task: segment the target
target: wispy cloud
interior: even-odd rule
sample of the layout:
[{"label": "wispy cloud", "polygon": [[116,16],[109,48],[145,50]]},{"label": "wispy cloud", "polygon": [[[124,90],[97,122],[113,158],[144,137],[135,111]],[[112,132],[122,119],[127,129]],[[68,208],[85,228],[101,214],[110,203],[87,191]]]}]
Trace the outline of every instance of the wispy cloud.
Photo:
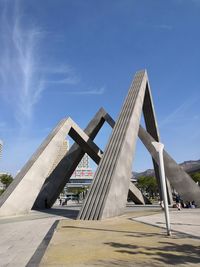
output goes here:
[{"label": "wispy cloud", "polygon": [[10,104],[11,110],[12,108],[19,123],[23,123],[32,117],[34,107],[40,98],[43,89],[43,82],[37,70],[38,60],[37,54],[40,41],[43,35],[39,28],[32,25],[26,28],[22,26],[22,20],[21,22],[22,15],[19,10],[19,2],[2,1],[1,20],[0,30],[1,34],[0,42],[2,47],[0,61],[0,82],[2,90],[1,93],[6,101]]},{"label": "wispy cloud", "polygon": [[53,80],[49,79],[50,80],[45,80],[44,83],[49,84],[59,84],[68,85],[66,84],[71,85],[75,85],[79,83],[80,79],[78,77],[74,76],[69,76],[65,78],[58,78]]},{"label": "wispy cloud", "polygon": [[[174,124],[178,122],[181,122],[181,124],[184,120],[184,122],[188,120],[191,121],[192,119],[189,113],[189,111],[194,104],[199,101],[199,97],[192,97],[188,99],[185,102],[180,105],[161,121],[160,126],[161,127],[162,127],[168,124]],[[194,116],[193,119],[196,120],[197,118],[198,117]]]},{"label": "wispy cloud", "polygon": [[54,89],[52,90],[48,90],[48,93],[57,94],[63,94],[67,95],[65,94],[74,95],[103,95],[105,92],[105,87],[96,88],[90,89],[80,89],[82,90],[75,88],[72,89],[74,90],[67,88],[60,87],[55,90]]},{"label": "wispy cloud", "polygon": [[102,87],[98,89],[85,90],[75,91],[77,90],[69,91],[65,91],[66,94],[82,95],[100,95],[104,94],[105,90],[105,89],[106,88]]},{"label": "wispy cloud", "polygon": [[[104,86],[98,89],[83,89],[87,86],[81,85],[80,78],[76,71],[69,64],[56,64],[56,62],[45,64],[41,62],[42,46],[46,33],[43,31],[26,17],[21,10],[20,1],[1,0],[0,5],[0,45],[1,49],[0,66],[0,96],[4,99],[15,118],[21,126],[25,125],[30,121],[34,114],[35,107],[41,98],[45,89],[49,93],[58,93],[82,95],[102,95],[104,92]],[[83,88],[81,91],[76,87]]]},{"label": "wispy cloud", "polygon": [[80,78],[77,74],[75,70],[69,65],[65,64],[66,65],[59,64],[61,65],[55,65],[54,63],[54,66],[46,67],[41,68],[40,71],[45,74],[43,75],[47,78],[44,81],[44,83],[48,86],[49,84],[74,85],[78,84],[80,82]]}]

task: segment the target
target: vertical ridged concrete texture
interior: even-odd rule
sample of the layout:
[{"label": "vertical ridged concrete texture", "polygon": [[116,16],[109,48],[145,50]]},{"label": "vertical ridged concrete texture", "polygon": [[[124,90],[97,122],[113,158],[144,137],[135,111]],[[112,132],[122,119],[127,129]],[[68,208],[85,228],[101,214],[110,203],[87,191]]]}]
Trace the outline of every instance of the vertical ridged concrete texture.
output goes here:
[{"label": "vertical ridged concrete texture", "polygon": [[[164,150],[163,155],[164,160],[165,172],[167,178],[172,186],[180,195],[184,202],[194,200],[199,207],[200,205],[200,188],[186,172],[170,157],[168,153]],[[140,126],[139,130],[138,135],[140,139],[154,159],[157,163],[159,163],[158,154],[152,144],[153,141],[155,141],[153,137],[149,134]]]},{"label": "vertical ridged concrete texture", "polygon": [[96,220],[116,216],[122,214],[126,205],[127,197],[130,181],[130,176],[138,131],[143,104],[144,96],[147,84],[147,75],[146,71],[141,71],[136,73],[135,77],[132,83],[118,119],[115,125],[108,144],[106,148],[102,159],[97,169],[89,192],[77,219]]},{"label": "vertical ridged concrete texture", "polygon": [[70,128],[68,119],[63,119],[58,125],[43,142],[38,149],[16,177],[8,188],[0,198],[0,216],[6,216],[10,215],[21,214],[29,212],[32,207],[35,200],[45,180],[47,175],[51,169],[57,155],[58,157],[59,149],[64,139]]},{"label": "vertical ridged concrete texture", "polygon": [[[47,199],[48,206],[51,207],[54,203],[63,189],[66,184],[69,180],[74,171],[86,152],[84,149],[85,146],[83,144],[81,147],[76,143],[72,145],[72,146],[68,152],[61,160],[53,171],[50,175],[46,180],[34,204],[33,209],[45,209],[45,199]],[[85,132],[92,141],[94,139],[101,128],[105,121],[112,127],[114,126],[114,121],[107,113],[102,107],[95,115],[86,128]],[[96,161],[98,157],[92,159]],[[99,162],[97,160],[97,165]]]}]

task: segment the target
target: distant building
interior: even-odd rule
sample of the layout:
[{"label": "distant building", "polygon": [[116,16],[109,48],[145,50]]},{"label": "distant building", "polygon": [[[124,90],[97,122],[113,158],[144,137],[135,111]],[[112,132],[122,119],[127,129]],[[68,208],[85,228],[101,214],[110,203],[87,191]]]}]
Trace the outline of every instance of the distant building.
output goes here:
[{"label": "distant building", "polygon": [[90,167],[89,161],[89,157],[86,153],[72,175],[69,182],[66,187],[69,188],[83,188],[87,187],[91,184],[93,177],[93,172],[91,168]]},{"label": "distant building", "polygon": [[89,157],[86,153],[80,162],[77,167],[77,169],[88,168],[89,168]]},{"label": "distant building", "polygon": [[[67,192],[67,189],[70,188],[83,188],[87,187],[91,184],[93,177],[93,172],[91,168],[90,167],[89,157],[86,153],[78,165],[76,169],[72,175],[70,179],[69,183],[67,183],[64,190]],[[69,150],[70,146],[69,147],[69,142],[68,140],[64,140],[62,145],[60,148],[58,156],[55,161],[48,175],[49,176],[56,167],[60,161]]]},{"label": "distant building", "polygon": [[54,162],[54,163],[48,175],[49,176],[53,171],[58,164],[67,152],[69,149],[69,141],[65,139],[62,144],[60,148],[58,156]]}]

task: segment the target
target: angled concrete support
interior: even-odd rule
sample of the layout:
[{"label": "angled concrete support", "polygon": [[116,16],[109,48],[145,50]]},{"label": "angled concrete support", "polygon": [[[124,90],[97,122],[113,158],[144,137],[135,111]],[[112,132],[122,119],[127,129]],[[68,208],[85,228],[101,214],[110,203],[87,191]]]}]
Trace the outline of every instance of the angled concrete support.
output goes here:
[{"label": "angled concrete support", "polygon": [[0,198],[0,216],[19,214],[26,213],[31,209],[34,202],[43,184],[48,173],[51,169],[55,159],[58,156],[59,148],[63,141],[66,135],[69,131],[71,126],[68,119],[63,119],[58,125],[50,134],[44,141],[38,149],[16,177],[8,188]]},{"label": "angled concrete support", "polygon": [[[144,102],[143,107],[143,111],[146,128],[147,132],[158,142],[160,141],[159,133],[157,124],[155,112],[153,104],[153,101],[150,89],[150,86],[148,82],[147,83],[147,88],[145,92]],[[155,175],[158,185],[160,196],[162,196],[161,192],[160,179],[159,167],[158,165],[153,158],[152,158],[155,174]]]},{"label": "angled concrete support", "polygon": [[[74,143],[68,152],[61,160],[46,180],[33,206],[33,209],[45,209],[45,200],[47,201],[48,207],[52,206],[56,200],[73,173],[79,163],[83,157],[85,153],[88,153],[98,165],[101,156],[101,152],[95,154],[91,146],[89,147],[84,144],[82,139],[77,136],[77,131],[71,129],[70,133],[72,138],[79,144]],[[114,121],[107,113],[102,107],[96,114],[84,131],[87,136],[86,138],[90,138],[90,143],[94,139],[104,123],[107,122],[112,128],[114,125]],[[100,150],[97,147],[96,151]]]},{"label": "angled concrete support", "polygon": [[[31,210],[36,199],[45,181],[48,174],[52,168],[56,158],[58,158],[59,150],[67,134],[68,134],[78,142],[84,149],[84,153],[87,152],[94,160],[99,162],[99,158],[102,153],[99,149],[88,136],[88,135],[81,130],[76,123],[73,122],[71,118],[62,120],[59,124],[44,141],[36,152],[31,158],[22,170],[16,177],[13,182],[0,199],[0,215],[10,215],[26,213]],[[104,116],[105,114],[108,121],[112,126],[112,119],[101,109],[98,114],[100,116],[95,117],[95,122],[99,117],[99,121],[95,125],[92,130],[91,134],[93,138],[100,128],[104,120],[105,122]],[[48,202],[48,198],[53,196],[51,195],[47,196],[43,194],[43,198],[42,199],[44,208],[51,204]],[[55,191],[55,184],[58,184],[58,180],[54,180],[53,186]],[[74,167],[76,167],[78,163],[73,161]],[[89,125],[88,130],[91,130],[91,125]],[[56,193],[59,194],[58,190]]]},{"label": "angled concrete support", "polygon": [[148,198],[144,196],[140,190],[131,182],[130,183],[129,187],[129,191],[128,195],[135,204],[143,204],[141,205],[148,204],[152,204]]},{"label": "angled concrete support", "polygon": [[[185,201],[190,201],[195,200],[196,204],[200,207],[200,188],[185,171],[172,159],[168,153],[164,150],[163,156],[164,158],[164,163],[166,176],[168,179],[173,188],[180,194],[181,198]],[[152,144],[153,141],[155,141],[153,137],[149,134],[140,126],[138,134],[139,137],[149,152],[157,163],[159,162],[157,153],[156,153],[155,149]]]},{"label": "angled concrete support", "polygon": [[[143,204],[147,201],[138,189],[132,184],[130,184],[130,176],[135,149],[136,140],[139,132],[139,137],[152,155],[155,172],[158,181],[159,181],[158,160],[155,151],[152,147],[151,141],[159,141],[159,137],[149,83],[146,71],[139,71],[135,76],[116,123],[103,109],[100,109],[83,132],[77,124],[73,122],[70,118],[62,120],[44,141],[39,148],[16,177],[13,182],[0,198],[0,215],[10,215],[26,213],[32,208],[37,209],[41,209],[52,206],[84,155],[86,153],[99,165],[96,172],[89,192],[78,217],[80,219],[93,220],[116,216],[122,213],[126,205],[128,189],[135,202]],[[200,189],[166,152],[164,152],[165,169],[166,175],[172,185],[181,195],[184,200],[195,200],[198,205],[200,205],[199,197],[200,193]],[[110,138],[104,153],[99,148],[93,141],[105,121],[109,123],[111,127],[114,127]],[[69,151],[60,161],[54,169],[54,163],[58,156],[60,148],[67,134],[71,136],[76,143],[71,147]],[[139,122],[143,110],[147,132],[139,126]]]},{"label": "angled concrete support", "polygon": [[[125,207],[130,181],[128,177],[131,172],[132,163],[139,126],[140,119],[146,90],[149,90],[147,74],[144,70],[136,74],[122,108],[121,112],[113,130],[111,137],[95,174],[92,185],[81,210],[78,217],[80,219],[89,219],[96,220],[119,215],[119,214],[123,213]],[[151,125],[152,129],[153,125]]]},{"label": "angled concrete support", "polygon": [[[108,115],[104,109],[100,109],[88,126],[85,130],[85,133],[79,134],[83,131],[74,123],[72,128],[70,130],[69,135],[78,143],[73,145],[68,153],[64,156],[50,175],[46,180],[34,204],[33,209],[45,209],[45,200],[47,201],[48,207],[52,206],[67,182],[68,182],[70,178],[76,167],[82,158],[85,152],[97,163],[98,165],[102,157],[102,152],[91,140],[86,134],[87,132],[93,139],[95,136],[94,131],[96,135],[98,133],[97,129],[99,129],[105,121],[113,128],[115,123],[113,119]],[[137,204],[142,204],[146,203],[151,204],[149,200],[143,196],[139,190],[135,186],[131,184],[129,190],[129,194],[133,201]],[[85,144],[84,140],[89,140],[89,144]]]}]

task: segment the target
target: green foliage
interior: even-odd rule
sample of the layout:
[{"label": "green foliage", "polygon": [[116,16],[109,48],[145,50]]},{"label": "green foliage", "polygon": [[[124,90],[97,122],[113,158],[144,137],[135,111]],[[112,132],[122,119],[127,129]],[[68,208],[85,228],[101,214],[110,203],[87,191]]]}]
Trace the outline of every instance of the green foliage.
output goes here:
[{"label": "green foliage", "polygon": [[1,184],[2,183],[5,187],[6,188],[7,188],[13,180],[13,177],[10,175],[6,174],[2,174],[0,177]]},{"label": "green foliage", "polygon": [[196,172],[196,173],[191,174],[191,176],[194,181],[199,183],[200,185],[200,172]]},{"label": "green foliage", "polygon": [[158,187],[157,182],[155,177],[149,176],[150,177],[144,176],[142,176],[138,178],[137,182],[137,186],[143,193],[147,193],[150,197],[154,197],[158,192]]},{"label": "green foliage", "polygon": [[73,193],[77,195],[78,195],[83,192],[86,191],[86,188],[69,188],[68,191],[68,193]]},{"label": "green foliage", "polygon": [[6,190],[4,189],[0,189],[0,195],[4,193],[3,192]]}]

